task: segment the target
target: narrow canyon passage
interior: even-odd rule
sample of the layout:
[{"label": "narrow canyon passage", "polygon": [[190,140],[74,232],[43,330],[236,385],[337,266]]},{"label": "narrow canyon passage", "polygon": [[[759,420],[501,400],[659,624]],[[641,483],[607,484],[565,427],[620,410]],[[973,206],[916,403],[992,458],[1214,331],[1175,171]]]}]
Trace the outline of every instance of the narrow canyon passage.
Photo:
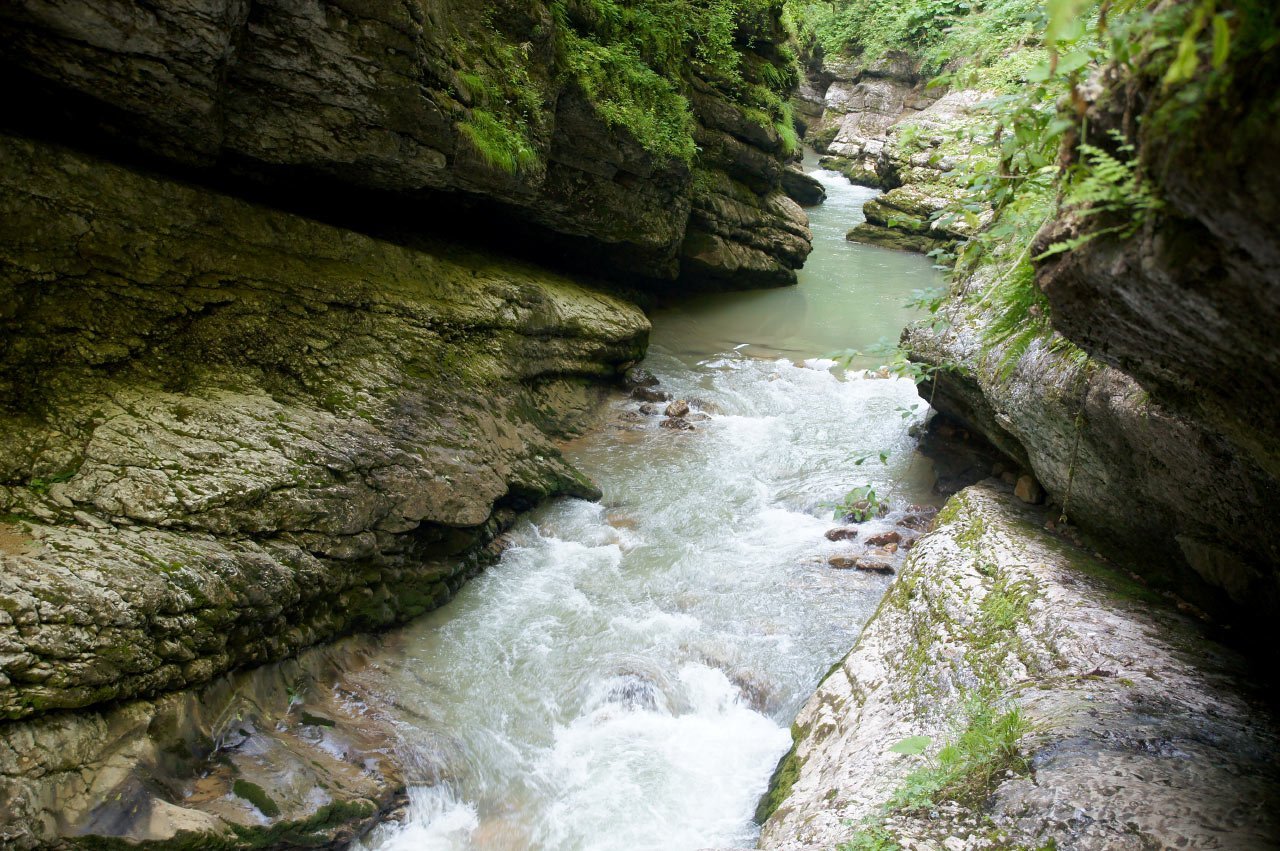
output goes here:
[{"label": "narrow canyon passage", "polygon": [[[910,381],[839,376],[824,354],[895,338],[912,313],[904,304],[912,290],[933,285],[936,274],[927,258],[847,243],[843,232],[861,219],[861,203],[875,193],[806,163],[828,192],[826,203],[810,211],[815,247],[796,288],[707,297],[655,315],[652,347],[644,364],[671,394],[710,416],[688,433],[659,428],[660,414],[641,415],[634,399],[614,401],[603,426],[568,448],[569,459],[603,488],[604,501],[556,500],[519,525],[501,562],[466,587],[449,605],[395,633],[378,664],[384,671],[410,772],[412,804],[406,824],[383,826],[364,841],[370,849],[690,849],[755,843],[754,809],[780,755],[790,746],[789,723],[829,666],[850,648],[890,582],[887,576],[828,568],[827,559],[850,545],[826,541],[832,502],[853,486],[869,482],[899,506],[928,499],[929,471],[906,431],[925,411]],[[855,456],[890,451],[888,463],[851,464]]]}]

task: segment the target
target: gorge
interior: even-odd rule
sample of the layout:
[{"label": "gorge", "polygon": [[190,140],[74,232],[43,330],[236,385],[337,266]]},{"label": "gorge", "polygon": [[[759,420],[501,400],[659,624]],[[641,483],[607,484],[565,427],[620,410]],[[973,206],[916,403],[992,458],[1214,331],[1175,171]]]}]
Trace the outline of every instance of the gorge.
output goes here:
[{"label": "gorge", "polygon": [[1278,12],[1254,0],[1152,4],[880,2],[323,2],[319,0],[187,0],[174,4],[23,0],[0,9],[0,71],[15,94],[0,133],[0,840],[2,848],[723,849],[1276,848],[1279,745],[1265,636],[1277,594],[1275,426],[1277,279],[1273,145],[1280,130]]}]

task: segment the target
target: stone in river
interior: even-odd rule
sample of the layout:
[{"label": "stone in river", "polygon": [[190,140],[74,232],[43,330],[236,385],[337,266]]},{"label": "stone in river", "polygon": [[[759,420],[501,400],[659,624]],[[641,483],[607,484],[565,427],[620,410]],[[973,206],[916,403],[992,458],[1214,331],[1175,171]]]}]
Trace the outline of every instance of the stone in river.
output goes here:
[{"label": "stone in river", "polygon": [[628,370],[624,377],[624,384],[627,388],[632,389],[640,387],[654,387],[658,385],[659,381],[652,373],[647,370],[640,368],[633,368]]},{"label": "stone in river", "polygon": [[894,570],[889,562],[882,559],[864,556],[854,559],[854,567],[861,571],[874,572],[884,574],[893,574]]},{"label": "stone in river", "polygon": [[664,391],[648,387],[636,387],[631,392],[631,398],[647,402],[662,402],[670,400],[671,395]]},{"label": "stone in river", "polygon": [[826,539],[830,541],[849,540],[853,540],[857,538],[858,530],[846,527],[838,527],[828,530],[825,534]]},{"label": "stone in river", "polygon": [[883,546],[887,544],[896,544],[900,542],[902,538],[901,534],[896,531],[889,531],[867,537],[864,542],[872,546]]},{"label": "stone in river", "polygon": [[690,408],[688,402],[684,400],[675,400],[668,405],[665,410],[665,414],[669,417],[683,417],[690,413]]}]

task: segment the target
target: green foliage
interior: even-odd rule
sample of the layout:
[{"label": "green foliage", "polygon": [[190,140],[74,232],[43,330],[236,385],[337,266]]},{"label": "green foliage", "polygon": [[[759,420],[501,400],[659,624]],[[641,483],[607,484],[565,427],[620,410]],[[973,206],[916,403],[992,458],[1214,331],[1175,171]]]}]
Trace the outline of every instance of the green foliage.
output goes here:
[{"label": "green foliage", "polygon": [[933,741],[929,736],[912,736],[903,739],[888,749],[891,752],[906,755],[918,755],[923,753]]},{"label": "green foliage", "polygon": [[47,495],[52,485],[66,482],[71,480],[75,475],[78,470],[71,470],[66,472],[43,478],[34,478],[29,481],[27,486],[35,494],[41,496]]},{"label": "green foliage", "polygon": [[975,68],[994,65],[1012,48],[1032,41],[1040,8],[1038,0],[838,0],[832,3],[807,3],[802,11],[827,53],[846,52],[860,56],[865,61],[874,61],[890,50],[904,50],[921,57],[925,74],[935,74],[958,58]]},{"label": "green foliage", "polygon": [[544,96],[528,74],[526,49],[510,43],[486,16],[480,31],[482,35],[471,45],[455,44],[458,55],[475,55],[472,67],[458,72],[459,82],[468,89],[472,105],[469,116],[458,125],[465,138],[488,165],[509,173],[532,167],[539,159],[533,140],[543,118]]},{"label": "green foliage", "polygon": [[838,520],[842,519],[854,522],[865,522],[888,511],[888,506],[877,494],[873,486],[868,484],[854,488],[847,492],[841,500],[834,505],[833,518]]},{"label": "green foliage", "polygon": [[1081,219],[1104,215],[1117,222],[1109,226],[1088,230],[1073,239],[1056,242],[1034,259],[1039,260],[1063,252],[1073,250],[1100,236],[1113,234],[1121,238],[1131,237],[1148,217],[1161,207],[1161,201],[1154,193],[1149,182],[1141,179],[1133,145],[1127,142],[1122,133],[1112,130],[1115,153],[1082,141],[1076,148],[1081,157],[1066,175],[1060,208],[1075,210]]},{"label": "green foliage", "polygon": [[[987,799],[1006,771],[1025,772],[1029,764],[1019,749],[1019,741],[1032,727],[1019,708],[1001,709],[989,696],[977,695],[966,700],[963,726],[955,738],[922,766],[908,774],[878,815],[868,818],[847,842],[837,846],[837,851],[885,851],[899,847],[884,826],[884,817],[893,812],[913,812],[931,809],[943,801],[952,800],[971,808],[977,808]],[[908,755],[922,755],[932,742],[927,736],[913,736],[898,742],[889,751]]]},{"label": "green foliage", "polygon": [[247,801],[255,807],[265,816],[269,818],[277,818],[281,813],[280,807],[260,785],[238,778],[233,785],[232,790],[235,795]]},{"label": "green foliage", "polygon": [[576,82],[608,125],[624,128],[653,155],[691,162],[697,150],[692,137],[694,123],[688,97],[690,67],[751,113],[762,126],[776,127],[788,151],[798,146],[787,100],[800,75],[795,51],[788,45],[779,46],[769,58],[755,52],[755,33],[766,33],[777,27],[784,9],[774,0],[556,0],[552,7],[558,30],[559,61],[565,82]]},{"label": "green foliage", "polygon": [[480,108],[473,108],[469,118],[459,124],[459,128],[472,146],[490,166],[512,174],[537,163],[537,153],[522,129],[513,127],[494,114]]}]

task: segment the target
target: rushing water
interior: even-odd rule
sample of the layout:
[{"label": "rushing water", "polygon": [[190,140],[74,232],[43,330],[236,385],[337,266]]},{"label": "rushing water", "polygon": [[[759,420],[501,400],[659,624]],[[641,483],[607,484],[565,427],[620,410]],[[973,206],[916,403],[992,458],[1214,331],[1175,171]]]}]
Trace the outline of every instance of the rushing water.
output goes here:
[{"label": "rushing water", "polygon": [[[656,315],[647,366],[676,397],[693,400],[713,415],[686,434],[657,427],[659,417],[624,419],[636,403],[617,401],[612,424],[569,447],[568,455],[606,492],[601,504],[566,499],[546,506],[518,527],[503,558],[443,609],[405,629],[382,664],[401,725],[406,755],[423,767],[406,824],[384,827],[366,841],[371,849],[444,849],[677,851],[755,843],[754,807],[779,756],[790,746],[789,723],[824,671],[849,648],[888,584],[885,578],[826,567],[826,558],[842,548],[822,537],[831,524],[828,504],[853,485],[870,481],[902,502],[922,497],[927,466],[914,461],[902,410],[918,402],[913,385],[904,381],[838,377],[822,355],[894,337],[910,316],[903,303],[910,290],[932,285],[934,274],[927,259],[846,243],[843,237],[872,193],[817,169],[829,199],[810,212],[815,246],[798,288],[708,297]],[[889,464],[850,465],[850,457],[890,449]]]}]

